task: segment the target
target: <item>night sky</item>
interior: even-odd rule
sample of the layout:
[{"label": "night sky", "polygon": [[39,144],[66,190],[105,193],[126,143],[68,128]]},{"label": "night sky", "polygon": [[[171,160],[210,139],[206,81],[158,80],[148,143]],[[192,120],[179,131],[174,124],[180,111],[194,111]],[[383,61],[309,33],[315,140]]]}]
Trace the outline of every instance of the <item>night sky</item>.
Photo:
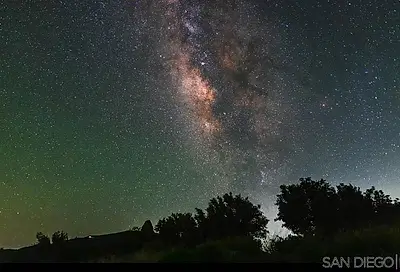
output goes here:
[{"label": "night sky", "polygon": [[[196,207],[204,208],[210,198],[230,191],[248,196],[255,203],[260,203],[271,221],[277,212],[273,204],[279,185],[297,182],[300,177],[326,178],[330,183],[350,182],[363,188],[374,185],[395,197],[400,195],[400,6],[399,0],[301,1],[162,0],[64,1],[9,1],[2,6],[0,96],[0,247],[18,247],[32,244],[38,231],[48,234],[64,229],[71,237],[120,231],[143,224],[146,219],[156,220],[173,212],[191,212]],[[281,231],[277,225],[270,224],[273,233]]]}]

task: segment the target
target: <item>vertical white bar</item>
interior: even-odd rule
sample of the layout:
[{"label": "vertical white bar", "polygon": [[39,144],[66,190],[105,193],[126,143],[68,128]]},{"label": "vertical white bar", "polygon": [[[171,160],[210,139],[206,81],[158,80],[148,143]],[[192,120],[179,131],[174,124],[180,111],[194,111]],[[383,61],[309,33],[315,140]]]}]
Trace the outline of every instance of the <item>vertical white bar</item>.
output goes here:
[{"label": "vertical white bar", "polygon": [[395,269],[397,272],[398,268],[398,258],[399,258],[398,254],[395,254]]}]

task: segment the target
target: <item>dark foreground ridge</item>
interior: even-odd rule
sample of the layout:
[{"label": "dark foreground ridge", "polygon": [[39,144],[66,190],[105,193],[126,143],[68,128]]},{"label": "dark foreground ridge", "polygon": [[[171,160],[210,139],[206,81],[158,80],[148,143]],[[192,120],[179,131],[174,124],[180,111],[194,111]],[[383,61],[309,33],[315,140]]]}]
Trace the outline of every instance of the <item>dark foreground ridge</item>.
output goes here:
[{"label": "dark foreground ridge", "polygon": [[132,252],[141,248],[143,244],[141,232],[139,231],[126,231],[122,232],[102,235],[96,235],[66,240],[59,244],[44,244],[38,243],[34,245],[15,250],[9,249],[4,249],[0,251],[0,262],[44,262],[67,261],[71,261],[75,262],[80,261],[84,261],[93,258],[97,258],[111,254],[122,254]]},{"label": "dark foreground ridge", "polygon": [[268,237],[267,225],[269,221],[262,212],[259,205],[255,205],[240,195],[227,194],[211,199],[206,210],[195,209],[195,213],[174,213],[167,217],[159,220],[155,227],[148,219],[141,228],[135,228],[123,232],[69,239],[67,233],[59,230],[49,237],[40,232],[36,234],[37,244],[16,250],[8,249],[0,249],[0,263],[25,262],[168,262],[237,262],[292,263],[314,263],[321,267],[353,267],[354,257],[372,257],[368,262],[357,259],[359,267],[377,268],[390,265],[400,246],[400,204],[398,199],[394,199],[373,187],[364,191],[350,184],[340,184],[334,187],[324,180],[315,181],[310,178],[302,178],[298,184],[282,185],[281,190],[277,197],[278,217],[274,220],[279,220],[293,233],[286,237]]}]

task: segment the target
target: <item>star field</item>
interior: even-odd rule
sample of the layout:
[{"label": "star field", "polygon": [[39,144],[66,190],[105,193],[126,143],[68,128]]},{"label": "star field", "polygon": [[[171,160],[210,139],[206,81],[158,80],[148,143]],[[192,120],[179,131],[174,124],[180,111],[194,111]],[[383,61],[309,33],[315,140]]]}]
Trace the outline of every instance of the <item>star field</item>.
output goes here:
[{"label": "star field", "polygon": [[[325,178],[331,183],[350,182],[362,187],[376,186],[395,196],[399,196],[400,156],[400,6],[399,1],[316,1],[202,1],[198,0],[128,1],[75,1],[34,2],[6,1],[1,32],[3,53],[0,77],[0,247],[19,247],[33,243],[36,232],[52,233],[57,230],[67,231],[71,237],[119,231],[141,224],[147,219],[156,220],[173,212],[192,211],[194,207],[203,207],[210,198],[228,191],[249,195],[254,202],[260,203],[270,220],[275,217],[273,202],[280,184],[295,182],[301,177]],[[279,230],[277,226],[270,225],[273,231]]]}]

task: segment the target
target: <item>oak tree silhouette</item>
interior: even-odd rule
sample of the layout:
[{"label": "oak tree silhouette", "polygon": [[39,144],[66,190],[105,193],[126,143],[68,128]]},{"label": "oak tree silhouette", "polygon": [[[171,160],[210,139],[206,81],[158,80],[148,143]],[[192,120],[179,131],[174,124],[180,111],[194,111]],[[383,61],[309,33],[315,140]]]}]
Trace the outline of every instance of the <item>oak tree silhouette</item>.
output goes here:
[{"label": "oak tree silhouette", "polygon": [[278,215],[275,221],[279,220],[283,221],[283,226],[287,228],[296,234],[305,235],[314,234],[320,232],[330,231],[335,221],[335,205],[331,203],[335,202],[335,189],[324,180],[314,181],[309,178],[301,178],[299,184],[284,185],[280,185],[281,193],[277,195],[276,205],[278,206]]},{"label": "oak tree silhouette", "polygon": [[250,236],[256,238],[264,238],[268,232],[266,227],[269,221],[264,215],[260,205],[255,205],[249,201],[248,197],[244,198],[240,194],[235,196],[231,193],[227,193],[222,196],[219,196],[210,200],[208,206],[203,213],[200,209],[196,209],[196,218],[198,226],[202,234],[202,236],[212,240],[238,236]]},{"label": "oak tree silhouette", "polygon": [[287,228],[297,235],[331,235],[340,231],[353,230],[365,227],[397,223],[400,213],[400,205],[398,199],[393,200],[381,190],[377,190],[373,187],[363,192],[357,187],[351,184],[346,184],[340,183],[336,188],[332,186],[324,180],[316,181],[309,178],[301,178],[299,184],[284,185],[280,186],[281,192],[277,196],[278,216],[275,221],[279,220],[283,221],[283,226]]},{"label": "oak tree silhouette", "polygon": [[240,195],[234,195],[231,193],[222,195],[210,200],[205,211],[196,208],[196,214],[186,213],[174,213],[170,216],[159,220],[155,228],[163,242],[170,245],[192,245],[201,243],[210,240],[219,240],[230,237],[241,237],[264,238],[268,232],[266,226],[269,220],[264,215],[260,209],[260,205],[255,205],[249,201],[247,197],[245,198]]},{"label": "oak tree silhouette", "polygon": [[165,218],[159,220],[156,226],[155,225],[155,230],[159,233],[161,240],[167,245],[186,245],[191,243],[196,235],[197,230],[197,226],[196,222],[191,213],[172,213],[171,215]]}]

